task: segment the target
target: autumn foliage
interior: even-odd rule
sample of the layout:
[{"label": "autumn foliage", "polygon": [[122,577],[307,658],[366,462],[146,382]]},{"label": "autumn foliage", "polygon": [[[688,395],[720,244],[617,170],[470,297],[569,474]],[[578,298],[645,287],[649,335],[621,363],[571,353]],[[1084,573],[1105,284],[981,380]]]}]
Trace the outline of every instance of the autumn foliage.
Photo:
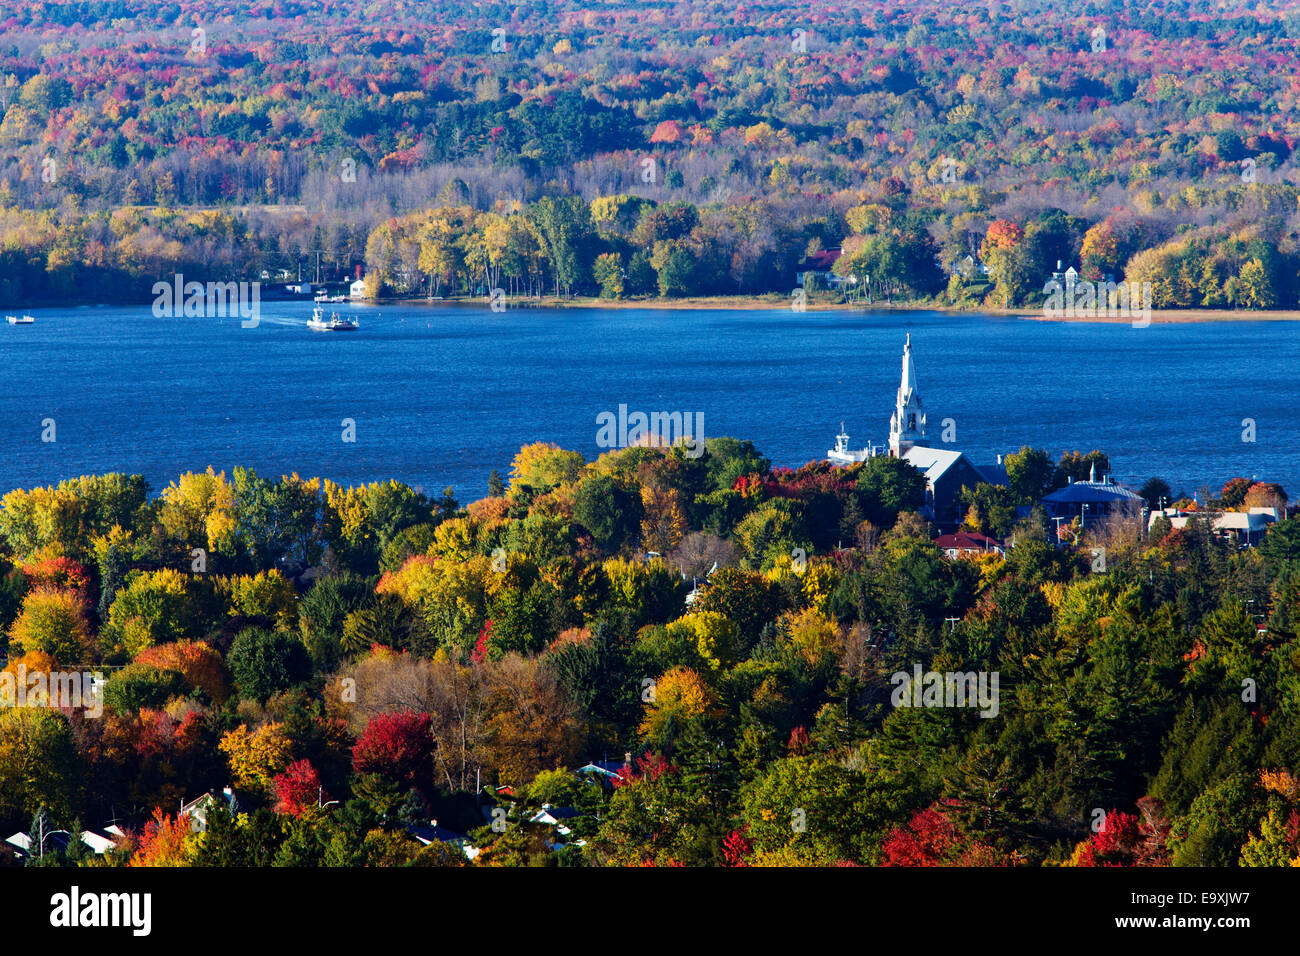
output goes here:
[{"label": "autumn foliage", "polygon": [[322,799],[321,781],[318,773],[308,760],[303,759],[292,762],[282,773],[276,775],[273,779],[276,801],[276,812],[292,816],[299,816],[311,808],[318,806]]},{"label": "autumn foliage", "polygon": [[881,866],[933,867],[938,866],[988,866],[1005,865],[1005,861],[995,849],[967,836],[940,804],[915,812],[907,826],[895,828],[885,839],[882,848]]},{"label": "autumn foliage", "polygon": [[378,715],[370,721],[353,749],[353,768],[358,774],[378,773],[409,787],[428,787],[432,769],[432,739],[430,733],[430,715],[403,711]]}]

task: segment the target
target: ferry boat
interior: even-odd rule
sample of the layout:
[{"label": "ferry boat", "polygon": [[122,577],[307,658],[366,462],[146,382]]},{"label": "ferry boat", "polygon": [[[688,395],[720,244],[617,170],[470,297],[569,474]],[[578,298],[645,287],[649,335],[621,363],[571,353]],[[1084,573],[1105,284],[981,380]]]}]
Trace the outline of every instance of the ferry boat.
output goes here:
[{"label": "ferry boat", "polygon": [[8,324],[13,325],[19,325],[34,324],[34,317],[30,315],[16,316],[8,314],[7,319]]},{"label": "ferry boat", "polygon": [[848,447],[849,437],[844,430],[844,425],[842,421],[840,433],[836,437],[836,447],[827,451],[827,459],[835,464],[846,465],[862,462],[875,457],[884,453],[885,449],[881,446],[869,445],[865,448],[857,450],[853,450]]},{"label": "ferry boat", "polygon": [[359,321],[354,317],[341,317],[336,313],[331,313],[330,317],[326,320],[322,308],[318,305],[314,308],[312,317],[307,323],[308,327],[315,331],[356,331],[359,327]]}]

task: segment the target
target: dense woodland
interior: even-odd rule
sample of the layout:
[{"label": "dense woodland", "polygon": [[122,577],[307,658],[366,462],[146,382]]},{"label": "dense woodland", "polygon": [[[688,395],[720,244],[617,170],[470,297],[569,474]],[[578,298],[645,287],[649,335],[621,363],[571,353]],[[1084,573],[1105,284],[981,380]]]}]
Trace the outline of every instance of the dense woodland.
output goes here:
[{"label": "dense woodland", "polygon": [[[104,475],[8,493],[0,502],[0,618],[7,672],[98,669],[107,674],[103,713],[26,706],[0,710],[0,827],[126,827],[130,839],[106,856],[48,851],[46,865],[469,865],[454,843],[416,841],[410,828],[436,821],[481,849],[473,865],[1295,865],[1300,857],[1300,517],[1281,520],[1257,549],[1228,544],[1196,519],[1179,531],[1129,514],[1064,530],[1057,546],[1039,502],[1045,493],[1108,463],[1101,451],[1052,459],[1030,447],[1006,458],[1009,487],[968,492],[967,528],[1012,524],[1008,554],[947,559],[920,514],[925,479],[907,462],[882,456],[848,468],[773,469],[750,442],[715,437],[699,458],[681,448],[629,447],[591,461],[547,443],[522,447],[505,481],[492,472],[485,497],[463,506],[449,489],[433,500],[396,481],[349,488],[295,475],[273,480],[247,470],[184,474],[155,496],[140,476]],[[997,671],[999,710],[895,707],[892,673]],[[1238,477],[1202,507],[1240,509],[1285,499],[1284,489]],[[236,812],[213,808],[201,833],[177,813],[182,801],[231,785],[238,795]],[[622,762],[618,780],[574,772],[591,761]],[[535,818],[544,806],[564,810],[567,835]],[[1142,493],[1167,499],[1170,489],[1154,478]],[[1108,553],[1104,572],[1091,559],[1096,546]]]},{"label": "dense woodland", "polygon": [[256,279],[265,271],[341,280],[367,270],[373,295],[480,295],[497,286],[517,295],[667,296],[789,293],[807,254],[839,248],[852,296],[973,306],[1041,306],[1043,282],[1059,261],[1084,273],[1153,283],[1155,307],[1294,308],[1300,294],[1296,163],[1300,2],[1244,6],[1183,0],[1097,4],[885,2],[607,2],[342,4],[13,0],[0,23],[0,302],[147,301],[153,282],[178,272],[198,280]]}]

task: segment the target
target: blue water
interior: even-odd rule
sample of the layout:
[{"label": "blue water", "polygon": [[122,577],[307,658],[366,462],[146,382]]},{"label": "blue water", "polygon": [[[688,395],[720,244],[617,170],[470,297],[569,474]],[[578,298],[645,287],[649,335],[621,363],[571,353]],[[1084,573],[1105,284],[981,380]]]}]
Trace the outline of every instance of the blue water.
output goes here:
[{"label": "blue water", "polygon": [[[155,318],[147,307],[36,310],[34,326],[0,326],[0,492],[105,470],[141,473],[159,490],[182,471],[248,465],[265,474],[321,475],[347,484],[396,476],[433,494],[450,484],[463,502],[483,496],[493,467],[505,475],[520,445],[545,439],[596,457],[596,415],[607,410],[703,412],[706,434],[749,438],[777,464],[794,466],[825,455],[843,418],[854,447],[886,440],[905,332],[910,329],[931,444],[939,444],[943,418],[956,421],[956,446],[979,464],[1029,443],[1052,452],[1101,448],[1110,455],[1118,480],[1140,482],[1155,474],[1189,492],[1240,475],[1281,482],[1292,494],[1300,490],[1300,337],[1293,322],[1198,323],[1133,329],[1129,324],[1062,324],[963,314],[683,310],[513,310],[497,315],[484,306],[426,305],[358,307],[359,333],[313,333],[305,327],[309,303],[263,303],[260,326],[243,330],[237,318]],[[1256,420],[1257,442],[1242,442],[1243,418]],[[45,418],[55,419],[57,442],[40,441]],[[342,442],[343,418],[356,421],[356,443]]]}]

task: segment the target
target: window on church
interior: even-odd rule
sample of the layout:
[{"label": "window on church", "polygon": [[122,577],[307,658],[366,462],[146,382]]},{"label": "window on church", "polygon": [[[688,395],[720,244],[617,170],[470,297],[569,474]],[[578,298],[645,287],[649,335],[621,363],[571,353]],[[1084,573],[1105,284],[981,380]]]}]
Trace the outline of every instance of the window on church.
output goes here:
[{"label": "window on church", "polygon": [[916,418],[915,414],[910,414],[908,418],[908,430],[910,431],[915,430],[916,426]]}]

